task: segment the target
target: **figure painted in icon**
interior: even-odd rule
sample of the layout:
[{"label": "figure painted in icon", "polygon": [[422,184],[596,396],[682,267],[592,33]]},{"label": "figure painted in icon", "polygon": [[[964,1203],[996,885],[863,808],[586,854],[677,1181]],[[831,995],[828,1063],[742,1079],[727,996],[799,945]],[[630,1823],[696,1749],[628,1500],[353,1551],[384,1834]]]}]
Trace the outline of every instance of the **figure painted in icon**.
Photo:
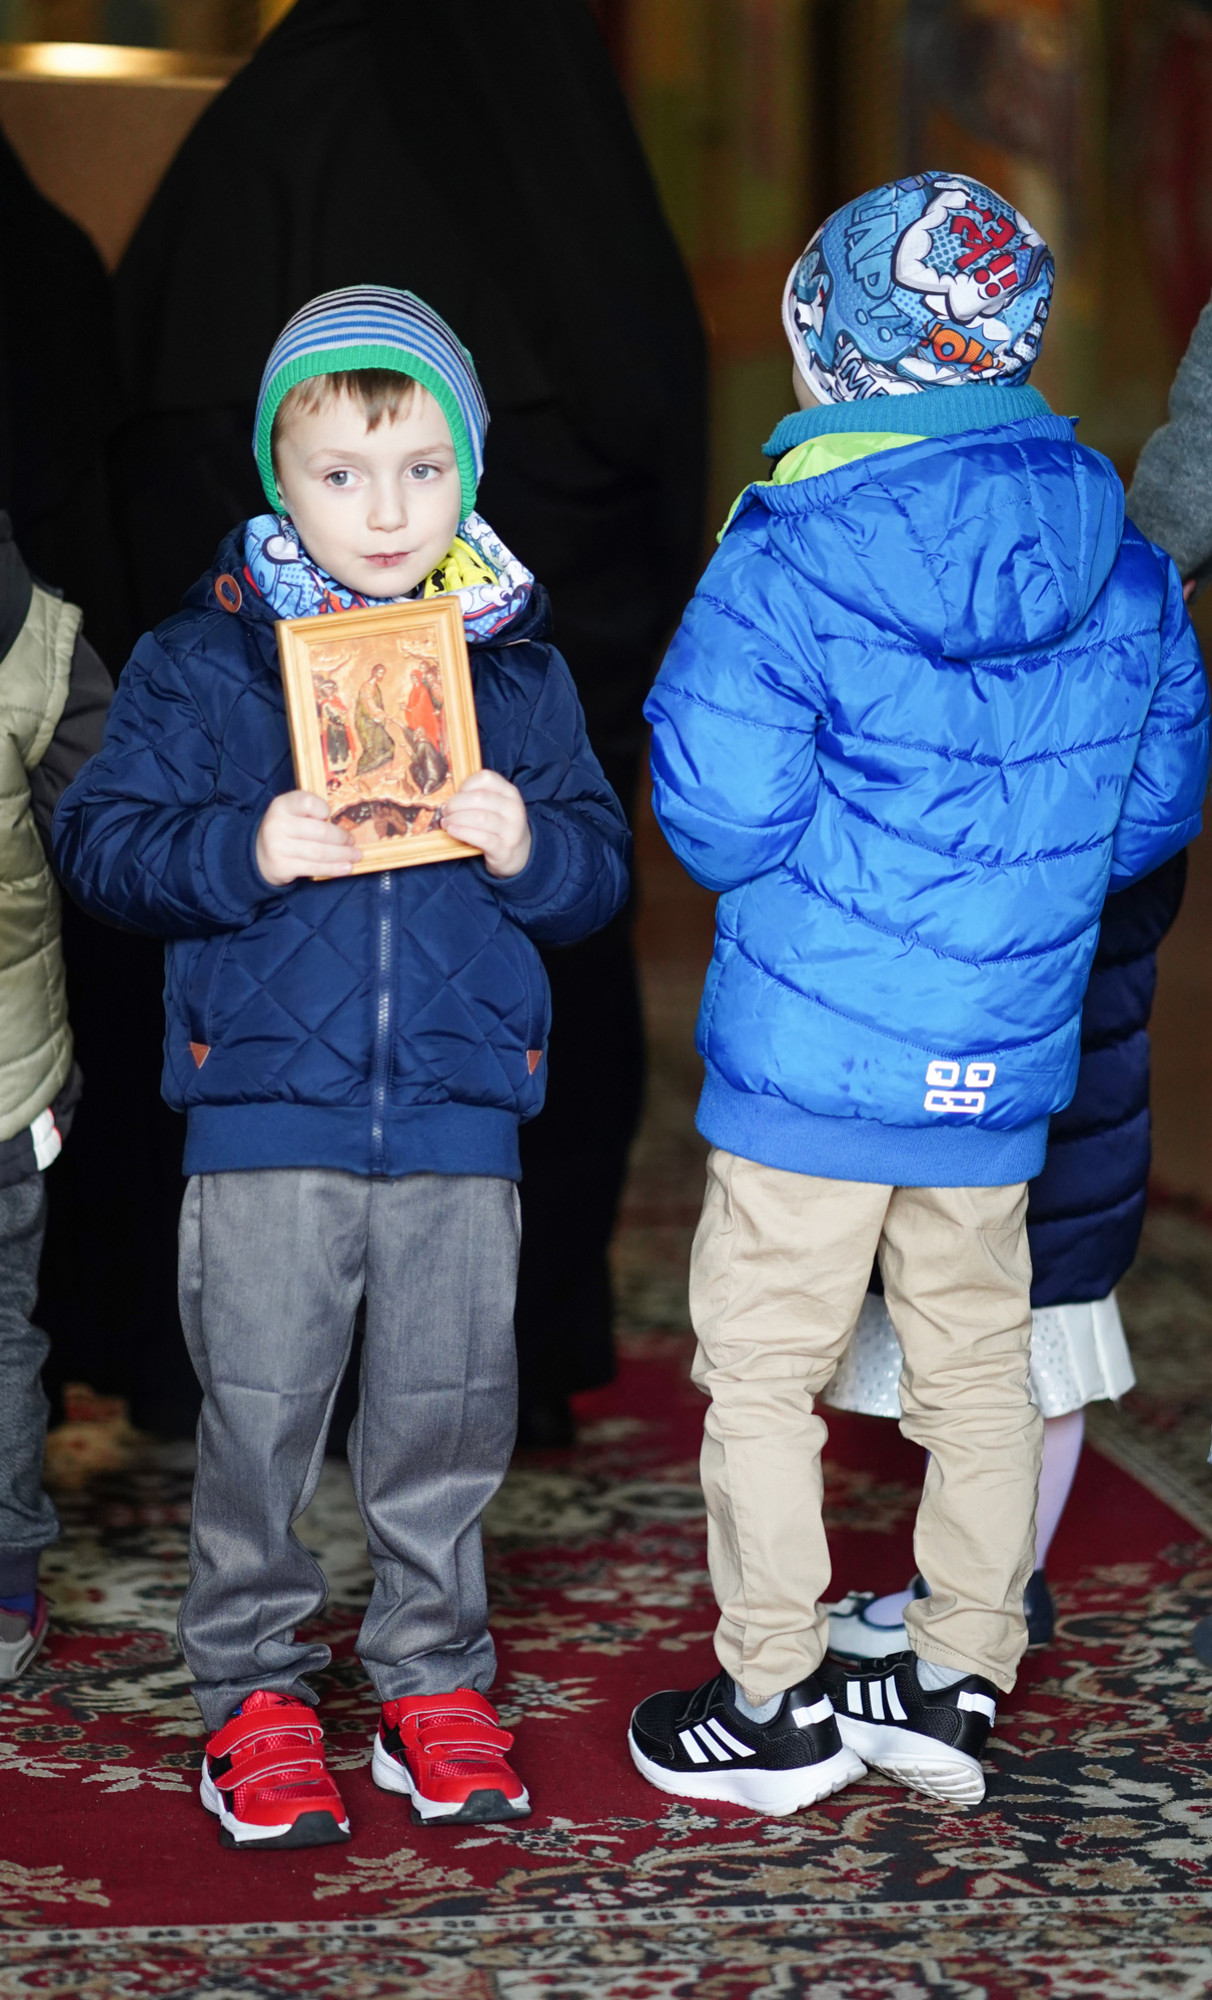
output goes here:
[{"label": "figure painted in icon", "polygon": [[336,681],[328,675],[315,679],[316,702],[327,787],[330,791],[337,789],[348,773],[354,753],[354,747],[346,705],[342,699]]},{"label": "figure painted in icon", "polygon": [[405,732],[409,753],[410,776],[423,796],[429,796],[445,783],[449,774],[442,714],[443,703],[439,677],[433,666],[424,666],[413,675],[404,712]]},{"label": "figure painted in icon", "polygon": [[354,716],[354,729],[362,749],[355,775],[362,777],[392,763],[396,746],[386,725],[382,683],[386,670],[382,664],[376,664],[358,690]]}]

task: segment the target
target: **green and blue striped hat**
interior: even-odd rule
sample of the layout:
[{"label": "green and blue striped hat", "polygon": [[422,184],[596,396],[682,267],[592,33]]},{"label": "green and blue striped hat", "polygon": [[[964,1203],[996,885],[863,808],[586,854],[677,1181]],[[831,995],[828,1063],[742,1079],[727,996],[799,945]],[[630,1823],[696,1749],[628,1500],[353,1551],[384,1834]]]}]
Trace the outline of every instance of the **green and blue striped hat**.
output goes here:
[{"label": "green and blue striped hat", "polygon": [[264,370],[256,408],[253,446],[264,490],[273,510],[283,511],[272,460],[271,439],[274,416],[287,393],[300,382],[322,375],[357,370],[393,370],[415,379],[435,397],[449,424],[461,483],[463,519],[474,510],[478,484],[483,472],[484,439],[490,417],[471,356],[438,314],[411,292],[386,287],[357,286],[326,293],[309,302],[289,320],[274,345]]}]

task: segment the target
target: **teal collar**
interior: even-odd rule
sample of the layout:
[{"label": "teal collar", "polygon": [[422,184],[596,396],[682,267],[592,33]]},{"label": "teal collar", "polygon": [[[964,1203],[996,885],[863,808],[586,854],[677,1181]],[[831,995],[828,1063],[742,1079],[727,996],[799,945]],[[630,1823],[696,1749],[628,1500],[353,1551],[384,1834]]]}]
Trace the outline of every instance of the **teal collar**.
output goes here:
[{"label": "teal collar", "polygon": [[940,437],[1017,422],[1052,414],[1041,392],[1026,384],[1016,387],[976,383],[963,386],[931,388],[900,396],[887,395],[820,406],[791,413],[780,421],[762,451],[772,459],[816,436],[857,431],[903,432],[918,437]]}]

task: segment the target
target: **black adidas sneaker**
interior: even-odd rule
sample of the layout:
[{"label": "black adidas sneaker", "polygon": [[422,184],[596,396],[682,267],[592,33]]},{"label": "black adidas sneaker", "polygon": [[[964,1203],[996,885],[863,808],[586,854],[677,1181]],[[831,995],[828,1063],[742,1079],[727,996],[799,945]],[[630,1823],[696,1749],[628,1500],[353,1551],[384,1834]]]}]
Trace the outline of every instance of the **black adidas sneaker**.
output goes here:
[{"label": "black adidas sneaker", "polygon": [[996,1717],[996,1689],[988,1680],[973,1674],[939,1691],[925,1689],[919,1684],[915,1654],[909,1652],[863,1667],[826,1656],[817,1678],[834,1703],[841,1740],[869,1765],[909,1787],[956,1803],[977,1804],[984,1798],[985,1780],[979,1760]]},{"label": "black adidas sneaker", "polygon": [[732,1702],[732,1679],[722,1672],[695,1691],[655,1693],[635,1709],[629,1732],[629,1748],[638,1771],[656,1787],[678,1797],[725,1801],[780,1816],[811,1804],[865,1775],[861,1759],[841,1741],[831,1701],[814,1675],[786,1692],[778,1710],[768,1723],[756,1724],[744,1717]]}]

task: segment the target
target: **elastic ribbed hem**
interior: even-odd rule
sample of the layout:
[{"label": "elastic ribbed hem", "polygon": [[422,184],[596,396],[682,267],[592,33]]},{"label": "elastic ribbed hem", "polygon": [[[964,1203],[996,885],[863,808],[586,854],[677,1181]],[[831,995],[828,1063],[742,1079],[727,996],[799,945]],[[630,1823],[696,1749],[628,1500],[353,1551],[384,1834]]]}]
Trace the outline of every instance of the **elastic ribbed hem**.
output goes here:
[{"label": "elastic ribbed hem", "polygon": [[763,1165],[819,1177],[894,1186],[959,1187],[1008,1186],[1033,1178],[1043,1167],[1047,1144],[1048,1116],[1009,1133],[950,1123],[929,1127],[893,1127],[868,1118],[842,1118],[813,1113],[781,1099],[738,1090],[708,1069],[696,1116],[697,1129],[712,1145]]},{"label": "elastic ribbed hem", "polygon": [[184,1168],[185,1175],[254,1169],[319,1168],[395,1178],[417,1173],[470,1174],[521,1180],[516,1115],[508,1111],[457,1104],[423,1105],[388,1112],[380,1145],[376,1146],[367,1109],[329,1109],[285,1103],[262,1103],[245,1106],[194,1106],[188,1112]]},{"label": "elastic ribbed hem", "polygon": [[782,419],[763,448],[764,456],[775,457],[814,437],[843,432],[896,432],[922,437],[950,436],[1053,414],[1041,392],[1026,384],[1015,386],[973,383],[965,386],[932,388],[897,396],[887,395],[825,405],[791,413]]}]

